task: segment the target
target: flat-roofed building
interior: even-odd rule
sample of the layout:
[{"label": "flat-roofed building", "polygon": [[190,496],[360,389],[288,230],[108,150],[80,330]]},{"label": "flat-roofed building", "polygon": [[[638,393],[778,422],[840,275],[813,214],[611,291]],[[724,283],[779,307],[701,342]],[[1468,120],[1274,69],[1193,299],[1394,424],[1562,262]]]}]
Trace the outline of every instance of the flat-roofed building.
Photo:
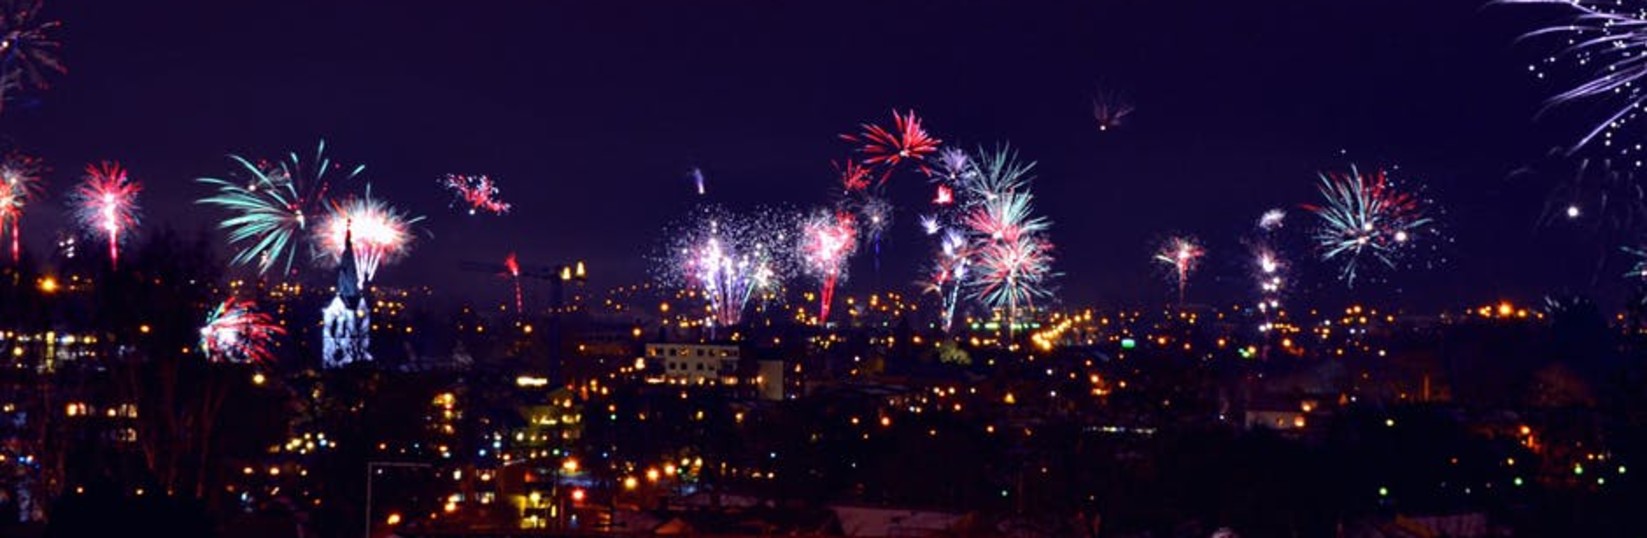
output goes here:
[{"label": "flat-roofed building", "polygon": [[661,376],[663,382],[691,384],[710,384],[735,383],[741,356],[738,345],[718,344],[650,343],[645,346],[645,360],[652,376]]}]

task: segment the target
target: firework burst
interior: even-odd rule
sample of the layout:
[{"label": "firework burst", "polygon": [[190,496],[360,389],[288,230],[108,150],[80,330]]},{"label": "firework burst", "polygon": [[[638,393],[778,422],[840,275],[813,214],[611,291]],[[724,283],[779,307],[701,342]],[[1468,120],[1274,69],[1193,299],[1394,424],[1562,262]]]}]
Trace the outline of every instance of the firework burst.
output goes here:
[{"label": "firework burst", "polygon": [[[918,162],[923,171],[931,171],[922,162],[926,156],[937,151],[942,141],[928,134],[923,128],[920,120],[912,110],[902,115],[893,110],[894,127],[889,130],[881,126],[872,124],[862,124],[860,134],[840,134],[842,139],[860,145],[859,151],[864,154],[863,163],[869,166],[886,166],[888,170],[906,161]],[[884,182],[888,174],[883,173],[879,181]]]},{"label": "firework burst", "polygon": [[10,153],[0,163],[0,234],[10,232],[10,248],[13,264],[18,263],[20,256],[20,220],[26,207],[40,195],[40,178],[46,169],[38,158],[19,153]]},{"label": "firework burst", "polygon": [[293,151],[286,160],[277,162],[256,162],[232,154],[229,159],[235,164],[231,177],[242,176],[235,179],[199,178],[198,182],[216,187],[217,194],[198,200],[197,204],[215,206],[230,211],[233,215],[219,224],[219,228],[227,231],[229,244],[238,249],[230,262],[237,265],[256,264],[260,273],[266,274],[272,267],[281,266],[283,273],[289,273],[312,218],[327,211],[334,170],[343,170],[342,179],[354,178],[364,170],[364,165],[346,168],[325,157],[325,142],[321,141],[312,160],[304,161]]},{"label": "firework burst", "polygon": [[988,307],[1006,310],[1008,322],[1015,321],[1018,308],[1026,306],[1033,307],[1036,299],[1050,297],[1051,293],[1047,286],[1053,274],[1051,270],[1051,243],[1036,236],[1022,235],[1012,239],[992,240],[983,242],[974,248],[971,259],[976,268],[972,295]]},{"label": "firework burst", "polygon": [[1092,114],[1097,127],[1099,131],[1108,131],[1121,127],[1126,119],[1136,108],[1121,92],[1100,88],[1093,99]]},{"label": "firework burst", "polygon": [[894,207],[886,197],[876,195],[866,191],[848,200],[856,214],[857,229],[867,240],[872,247],[875,272],[879,276],[881,265],[881,249],[883,236],[892,226],[894,219]]},{"label": "firework burst", "polygon": [[118,265],[118,246],[139,222],[136,198],[142,187],[140,183],[129,179],[124,168],[112,161],[87,166],[83,180],[73,193],[71,199],[75,220],[88,235],[101,236],[107,240],[111,265]]},{"label": "firework burst", "polygon": [[1199,267],[1202,259],[1206,253],[1204,249],[1194,237],[1188,236],[1177,236],[1166,239],[1151,259],[1168,268],[1175,282],[1178,295],[1178,301],[1181,306],[1185,302],[1187,284],[1191,274]]},{"label": "firework burst", "polygon": [[1545,160],[1524,167],[1513,172],[1512,177],[1550,184],[1537,220],[1537,225],[1545,228],[1583,232],[1588,238],[1574,237],[1570,245],[1594,246],[1594,255],[1591,261],[1591,283],[1597,283],[1609,271],[1607,267],[1618,262],[1620,251],[1615,247],[1636,240],[1647,223],[1647,188],[1641,184],[1638,169],[1632,166],[1618,166],[1614,159],[1568,156],[1564,150],[1558,149],[1549,153]]},{"label": "firework burst", "polygon": [[731,249],[729,245],[716,238],[710,238],[695,254],[691,262],[695,276],[711,305],[715,326],[728,327],[740,323],[744,309],[753,295],[776,284],[775,273],[767,254],[761,246],[756,246],[753,252],[741,253]]},{"label": "firework burst", "polygon": [[1004,146],[995,152],[980,152],[979,157],[971,160],[976,167],[967,177],[965,189],[970,194],[962,221],[970,235],[963,268],[970,266],[967,283],[971,296],[988,308],[1005,311],[1010,333],[1013,329],[1020,306],[1033,307],[1036,300],[1052,296],[1048,284],[1057,275],[1051,271],[1052,243],[1044,237],[1051,224],[1047,219],[1033,215],[1033,198],[1028,189],[1034,162],[1020,162],[1013,151]]},{"label": "firework burst", "polygon": [[956,185],[964,183],[974,171],[971,158],[966,152],[958,148],[951,147],[939,150],[934,161],[934,166],[930,168],[929,173],[930,179],[934,182],[946,182],[952,185]]},{"label": "firework burst", "polygon": [[412,217],[380,200],[373,198],[369,187],[364,198],[352,198],[332,205],[329,211],[315,227],[313,241],[316,246],[315,257],[334,265],[340,262],[346,247],[352,242],[352,253],[358,272],[359,284],[363,286],[374,280],[376,272],[383,263],[391,263],[406,255],[410,249],[412,239],[411,226],[422,220],[421,216]]},{"label": "firework burst", "polygon": [[1253,273],[1260,293],[1259,310],[1267,315],[1273,310],[1280,307],[1279,298],[1282,291],[1283,282],[1283,273],[1286,267],[1285,263],[1276,251],[1266,245],[1254,245],[1252,249],[1253,259]]},{"label": "firework burst", "polygon": [[1306,205],[1305,209],[1317,215],[1321,221],[1311,236],[1319,248],[1323,261],[1340,261],[1343,265],[1339,276],[1353,287],[1364,258],[1370,258],[1389,268],[1396,267],[1399,257],[1421,231],[1426,230],[1433,222],[1425,212],[1425,205],[1419,197],[1396,189],[1382,170],[1366,176],[1352,166],[1349,173],[1322,173],[1318,188],[1323,200],[1321,205]]},{"label": "firework burst", "polygon": [[881,236],[892,226],[894,209],[891,203],[882,197],[874,196],[865,196],[857,208],[861,224],[861,230],[877,244]]},{"label": "firework burst", "polygon": [[959,148],[942,148],[937,153],[928,172],[930,182],[935,183],[935,195],[931,201],[933,213],[920,216],[920,225],[925,235],[936,238],[934,259],[926,276],[917,282],[923,291],[939,298],[939,323],[941,330],[947,332],[952,329],[954,316],[968,283],[971,247],[965,228],[964,218],[967,212],[960,200],[967,192],[964,187],[977,175],[972,157]]},{"label": "firework burst", "polygon": [[934,198],[931,202],[935,205],[943,206],[953,204],[955,201],[953,189],[946,185],[937,185]]},{"label": "firework burst", "polygon": [[286,334],[285,328],[274,322],[269,314],[257,311],[254,301],[230,297],[220,304],[209,313],[205,324],[200,330],[199,348],[211,362],[264,363],[273,357],[272,347],[276,337]]},{"label": "firework burst", "polygon": [[1624,276],[1628,278],[1634,278],[1647,281],[1647,248],[1640,248],[1627,246],[1620,249],[1635,259],[1631,268]]},{"label": "firework burst", "polygon": [[[1281,259],[1273,250],[1266,247],[1254,247],[1254,266],[1256,273],[1260,275],[1260,289],[1267,295],[1279,293],[1281,284],[1279,274],[1284,267]],[[1268,301],[1271,307],[1278,306],[1272,301]]]},{"label": "firework burst", "polygon": [[1275,208],[1266,211],[1260,216],[1257,225],[1261,233],[1271,233],[1279,229],[1283,226],[1287,214],[1284,209]]},{"label": "firework burst", "polygon": [[1034,178],[1032,173],[1036,163],[1032,161],[1022,161],[1017,158],[1017,152],[1004,145],[993,151],[978,150],[978,157],[970,160],[971,166],[970,172],[961,175],[961,187],[969,194],[971,205],[986,202],[1004,194],[1026,190],[1029,184]]},{"label": "firework burst", "polygon": [[1617,166],[1615,160],[1600,158],[1569,158],[1553,155],[1546,162],[1518,170],[1514,175],[1527,176],[1557,176],[1544,202],[1538,221],[1541,226],[1571,225],[1597,232],[1634,234],[1647,224],[1647,190],[1641,185],[1635,168],[1630,166]]},{"label": "firework burst", "polygon": [[704,206],[698,208],[672,232],[668,254],[660,260],[661,277],[665,282],[701,292],[708,303],[711,327],[730,327],[739,324],[752,301],[770,292],[777,292],[792,269],[788,257],[795,218],[786,212],[775,210],[758,210],[746,213],[727,211],[715,206]]},{"label": "firework burst", "polygon": [[820,211],[806,219],[801,225],[800,250],[804,270],[820,282],[820,300],[819,317],[820,323],[827,323],[834,293],[837,283],[846,277],[846,260],[857,248],[857,225],[852,213]]},{"label": "firework burst", "polygon": [[843,164],[837,162],[835,166],[839,174],[843,190],[848,194],[866,192],[870,184],[870,169],[860,165],[853,161],[847,161]]},{"label": "firework burst", "polygon": [[929,236],[938,234],[942,229],[942,225],[936,216],[932,215],[922,215],[919,219],[923,232]]},{"label": "firework burst", "polygon": [[940,328],[947,333],[952,329],[954,316],[962,291],[968,281],[968,268],[971,262],[971,246],[965,234],[957,230],[945,230],[940,241],[938,254],[928,279],[921,282],[923,292],[935,294],[940,300]]},{"label": "firework burst", "polygon": [[1263,213],[1258,222],[1255,234],[1246,241],[1252,257],[1252,276],[1255,281],[1258,292],[1257,309],[1264,319],[1259,328],[1261,332],[1267,332],[1274,326],[1274,318],[1278,313],[1288,266],[1276,247],[1277,233],[1281,228],[1286,214],[1282,209],[1272,209]]},{"label": "firework burst", "polygon": [[966,215],[964,222],[971,231],[984,239],[998,241],[1017,241],[1023,236],[1037,234],[1046,230],[1051,224],[1045,218],[1034,216],[1032,201],[1034,196],[1026,192],[1004,192],[995,195],[975,207]]},{"label": "firework burst", "polygon": [[448,174],[438,182],[454,194],[453,206],[463,206],[469,215],[474,215],[481,211],[496,215],[507,214],[512,205],[499,198],[499,190],[493,180],[488,175],[474,175]]},{"label": "firework burst", "polygon": [[44,20],[40,13],[44,0],[0,0],[0,107],[11,97],[13,90],[45,89],[49,86],[47,78],[49,73],[63,74],[68,71],[57,55],[61,45],[52,35],[62,24],[57,21]]},{"label": "firework burst", "polygon": [[1570,153],[1598,142],[1602,149],[1630,159],[1635,167],[1642,166],[1642,144],[1628,140],[1647,103],[1647,94],[1640,83],[1647,70],[1647,13],[1640,2],[1619,0],[1497,0],[1506,4],[1547,4],[1567,9],[1571,17],[1562,23],[1524,34],[1524,39],[1551,39],[1564,44],[1558,51],[1528,68],[1536,78],[1571,76],[1579,81],[1546,99],[1546,109],[1583,102],[1601,103],[1605,113],[1592,121],[1593,125],[1568,149]]}]

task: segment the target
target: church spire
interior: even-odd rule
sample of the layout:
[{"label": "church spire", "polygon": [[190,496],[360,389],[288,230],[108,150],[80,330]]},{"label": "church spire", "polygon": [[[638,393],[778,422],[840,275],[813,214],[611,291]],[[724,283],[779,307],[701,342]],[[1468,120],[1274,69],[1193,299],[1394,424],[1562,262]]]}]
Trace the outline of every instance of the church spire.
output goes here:
[{"label": "church spire", "polygon": [[345,229],[344,248],[340,256],[338,271],[337,293],[341,297],[347,298],[352,300],[360,295],[358,270],[354,260],[352,241],[352,220],[346,220]]}]

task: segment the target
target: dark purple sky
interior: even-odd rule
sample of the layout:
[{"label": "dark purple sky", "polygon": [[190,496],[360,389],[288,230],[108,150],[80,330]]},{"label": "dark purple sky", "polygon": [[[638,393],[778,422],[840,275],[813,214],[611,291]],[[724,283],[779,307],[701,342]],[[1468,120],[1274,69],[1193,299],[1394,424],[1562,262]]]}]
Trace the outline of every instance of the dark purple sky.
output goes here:
[{"label": "dark purple sky", "polygon": [[[864,121],[886,121],[892,108],[917,108],[937,137],[970,145],[1009,142],[1039,164],[1038,207],[1054,221],[1064,296],[1071,301],[1159,301],[1170,291],[1147,260],[1153,242],[1173,230],[1198,234],[1210,247],[1209,263],[1192,287],[1192,297],[1224,303],[1247,297],[1240,238],[1263,209],[1312,201],[1314,173],[1324,167],[1401,165],[1398,177],[1423,180],[1446,211],[1455,244],[1443,269],[1395,274],[1406,304],[1434,308],[1499,298],[1534,299],[1549,289],[1589,281],[1588,269],[1561,261],[1563,234],[1535,231],[1536,204],[1547,185],[1509,180],[1509,172],[1536,159],[1567,134],[1532,120],[1542,89],[1524,73],[1538,47],[1511,43],[1530,23],[1522,12],[1473,0],[1282,0],[1262,2],[1052,1],[797,1],[505,2],[54,0],[47,11],[62,20],[68,75],[35,103],[8,108],[0,130],[54,164],[52,211],[82,162],[104,158],[123,160],[146,185],[147,219],[191,230],[219,216],[189,203],[205,192],[192,178],[226,172],[228,152],[273,156],[327,139],[334,159],[365,164],[376,193],[424,216],[430,233],[409,260],[380,272],[386,282],[430,282],[450,291],[501,297],[504,287],[488,276],[458,271],[461,260],[495,261],[516,249],[527,264],[587,258],[600,286],[641,280],[661,226],[694,202],[686,170],[699,165],[709,174],[710,200],[730,204],[825,204],[834,183],[830,163],[850,150],[834,136]],[[908,286],[929,246],[914,229],[925,186],[906,174],[891,191],[901,211],[878,277],[861,255],[850,285]],[[458,216],[434,181],[447,172],[489,173],[517,209],[503,218]],[[1099,134],[1091,124],[1087,101],[1098,81],[1127,91],[1139,106],[1128,127]],[[24,225],[39,247],[61,220],[41,208]],[[1333,291],[1330,272],[1314,268],[1301,277]],[[1291,223],[1297,234],[1308,220],[1295,209]]]}]

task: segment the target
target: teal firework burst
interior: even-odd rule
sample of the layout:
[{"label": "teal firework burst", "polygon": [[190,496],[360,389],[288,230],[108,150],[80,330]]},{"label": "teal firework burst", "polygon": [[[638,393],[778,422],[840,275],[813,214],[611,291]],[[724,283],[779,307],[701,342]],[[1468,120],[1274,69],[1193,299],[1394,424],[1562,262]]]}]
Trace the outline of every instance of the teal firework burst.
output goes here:
[{"label": "teal firework burst", "polygon": [[234,164],[230,179],[198,178],[198,182],[216,187],[216,194],[197,200],[198,204],[216,206],[233,214],[218,225],[227,232],[229,244],[238,250],[231,261],[237,265],[256,265],[262,275],[278,265],[283,273],[289,273],[311,221],[326,209],[332,179],[341,173],[344,180],[354,178],[364,170],[364,164],[349,168],[335,163],[325,156],[325,141],[320,141],[312,160],[304,161],[293,151],[286,160],[274,162],[255,161],[236,155],[228,157]]}]

